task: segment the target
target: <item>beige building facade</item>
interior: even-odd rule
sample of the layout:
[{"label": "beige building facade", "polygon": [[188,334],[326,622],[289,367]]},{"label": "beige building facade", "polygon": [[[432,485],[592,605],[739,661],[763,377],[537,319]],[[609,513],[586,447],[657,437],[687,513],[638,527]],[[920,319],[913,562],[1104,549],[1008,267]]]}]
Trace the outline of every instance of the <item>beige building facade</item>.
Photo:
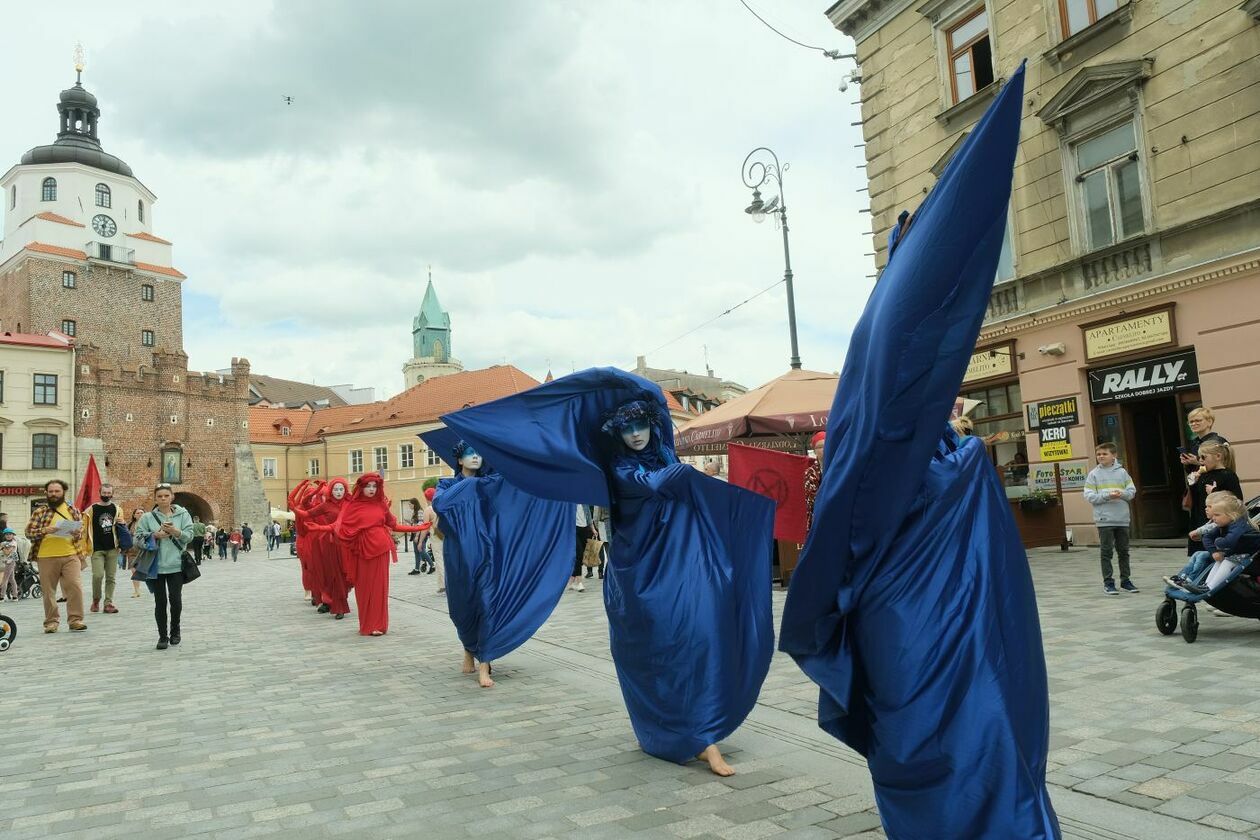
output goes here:
[{"label": "beige building facade", "polygon": [[84,464],[80,464],[74,429],[74,342],[63,334],[54,332],[48,335],[0,334],[0,511],[8,514],[11,527],[20,532],[35,503],[45,499],[43,485],[51,479],[65,479],[75,493]]},{"label": "beige building facade", "polygon": [[[826,12],[837,28],[855,38],[860,69],[864,133],[877,267],[887,262],[886,237],[902,210],[913,213],[1004,81],[1027,59],[1026,91],[1007,237],[989,309],[961,396],[984,401],[974,413],[976,432],[986,438],[1028,544],[1058,544],[1064,524],[1080,543],[1097,539],[1089,507],[1078,488],[1098,442],[1115,442],[1140,491],[1132,506],[1135,538],[1184,538],[1184,476],[1176,450],[1188,442],[1187,412],[1201,404],[1215,409],[1217,431],[1232,441],[1246,495],[1260,492],[1260,4],[1225,0],[1057,0],[842,0]],[[1057,462],[1063,513],[1031,512],[1017,501],[1037,489],[1054,491]],[[1054,415],[1069,423],[1052,430],[1040,420]]]}]

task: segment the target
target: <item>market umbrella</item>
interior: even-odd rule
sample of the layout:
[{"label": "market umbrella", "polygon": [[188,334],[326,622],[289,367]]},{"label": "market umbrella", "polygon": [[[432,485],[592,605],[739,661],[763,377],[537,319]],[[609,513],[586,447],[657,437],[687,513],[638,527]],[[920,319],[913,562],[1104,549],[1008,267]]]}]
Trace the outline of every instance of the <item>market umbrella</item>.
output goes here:
[{"label": "market umbrella", "polygon": [[754,390],[722,404],[698,417],[679,430],[676,436],[676,447],[679,454],[688,454],[687,450],[698,445],[721,443],[757,435],[807,433],[826,428],[827,419],[839,380],[838,374],[794,369]]}]

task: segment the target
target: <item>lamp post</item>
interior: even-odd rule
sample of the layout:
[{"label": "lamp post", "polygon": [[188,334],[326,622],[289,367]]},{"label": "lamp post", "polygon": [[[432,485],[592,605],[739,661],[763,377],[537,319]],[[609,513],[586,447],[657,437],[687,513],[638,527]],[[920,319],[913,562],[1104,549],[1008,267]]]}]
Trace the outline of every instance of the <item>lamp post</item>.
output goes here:
[{"label": "lamp post", "polygon": [[[777,215],[782,229],[785,267],[784,280],[786,286],[791,353],[790,363],[791,369],[800,369],[802,365],[799,354],[794,300],[793,275],[791,268],[785,193],[782,179],[790,164],[781,165],[775,153],[767,147],[760,147],[750,152],[742,165],[742,175],[745,186],[753,190],[752,202],[745,210],[756,223],[761,223],[768,214]],[[764,202],[759,188],[770,180],[777,182],[779,195]],[[762,153],[761,157],[769,159],[753,159]]]}]

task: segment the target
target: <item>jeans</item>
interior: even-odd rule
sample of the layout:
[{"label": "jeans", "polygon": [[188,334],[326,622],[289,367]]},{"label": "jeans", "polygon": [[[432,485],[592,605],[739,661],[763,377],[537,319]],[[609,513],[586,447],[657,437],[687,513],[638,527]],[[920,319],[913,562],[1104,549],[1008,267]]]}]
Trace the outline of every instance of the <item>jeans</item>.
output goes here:
[{"label": "jeans", "polygon": [[[170,573],[163,573],[152,579],[146,581],[148,587],[154,596],[155,606],[155,619],[160,639],[168,639],[171,635],[180,636],[180,624],[182,609],[182,597],[183,575],[181,571]],[[169,603],[169,629],[167,614]]]},{"label": "jeans", "polygon": [[94,602],[101,600],[103,590],[105,604],[112,604],[116,583],[116,574],[120,553],[119,549],[94,551],[91,556],[92,582],[92,598]]},{"label": "jeans", "polygon": [[1129,526],[1099,526],[1101,568],[1104,582],[1114,583],[1112,564],[1113,549],[1118,556],[1120,576],[1122,581],[1130,579]]},{"label": "jeans", "polygon": [[1193,554],[1181,571],[1180,575],[1190,581],[1196,583],[1201,583],[1203,577],[1209,566],[1212,565],[1211,554],[1206,551],[1200,551]]},{"label": "jeans", "polygon": [[219,559],[227,560],[227,542],[218,545],[218,553]]}]

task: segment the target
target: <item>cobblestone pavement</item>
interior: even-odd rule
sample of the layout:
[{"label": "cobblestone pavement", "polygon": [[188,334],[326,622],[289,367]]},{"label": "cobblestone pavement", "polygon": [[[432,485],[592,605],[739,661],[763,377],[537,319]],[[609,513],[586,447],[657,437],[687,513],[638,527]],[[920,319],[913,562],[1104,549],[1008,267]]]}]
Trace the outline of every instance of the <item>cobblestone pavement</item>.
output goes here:
[{"label": "cobblestone pavement", "polygon": [[[459,650],[433,576],[407,576],[404,564],[393,569],[390,635],[380,639],[359,638],[354,617],[338,623],[302,604],[293,559],[254,552],[235,565],[211,560],[187,591],[182,646],[156,652],[150,600],[129,598],[129,583],[120,582],[119,615],[89,614],[87,633],[42,635],[39,602],[4,603],[1,609],[20,623],[16,646],[0,656],[0,682],[10,713],[0,740],[0,836],[5,838],[360,837],[372,838],[549,837],[882,838],[866,769],[860,758],[817,729],[813,719],[815,691],[788,659],[777,655],[757,710],[723,747],[740,774],[721,781],[696,764],[680,767],[645,756],[637,748],[615,684],[597,580],[583,593],[569,593],[535,639],[496,666],[497,688],[485,691],[459,672]],[[1052,793],[1067,837],[1112,840],[1161,837],[1195,840],[1260,835],[1260,623],[1203,614],[1200,640],[1193,646],[1154,631],[1153,612],[1160,599],[1158,577],[1177,565],[1176,551],[1137,550],[1134,574],[1143,594],[1103,597],[1092,551],[1033,552],[1052,688]]]}]

